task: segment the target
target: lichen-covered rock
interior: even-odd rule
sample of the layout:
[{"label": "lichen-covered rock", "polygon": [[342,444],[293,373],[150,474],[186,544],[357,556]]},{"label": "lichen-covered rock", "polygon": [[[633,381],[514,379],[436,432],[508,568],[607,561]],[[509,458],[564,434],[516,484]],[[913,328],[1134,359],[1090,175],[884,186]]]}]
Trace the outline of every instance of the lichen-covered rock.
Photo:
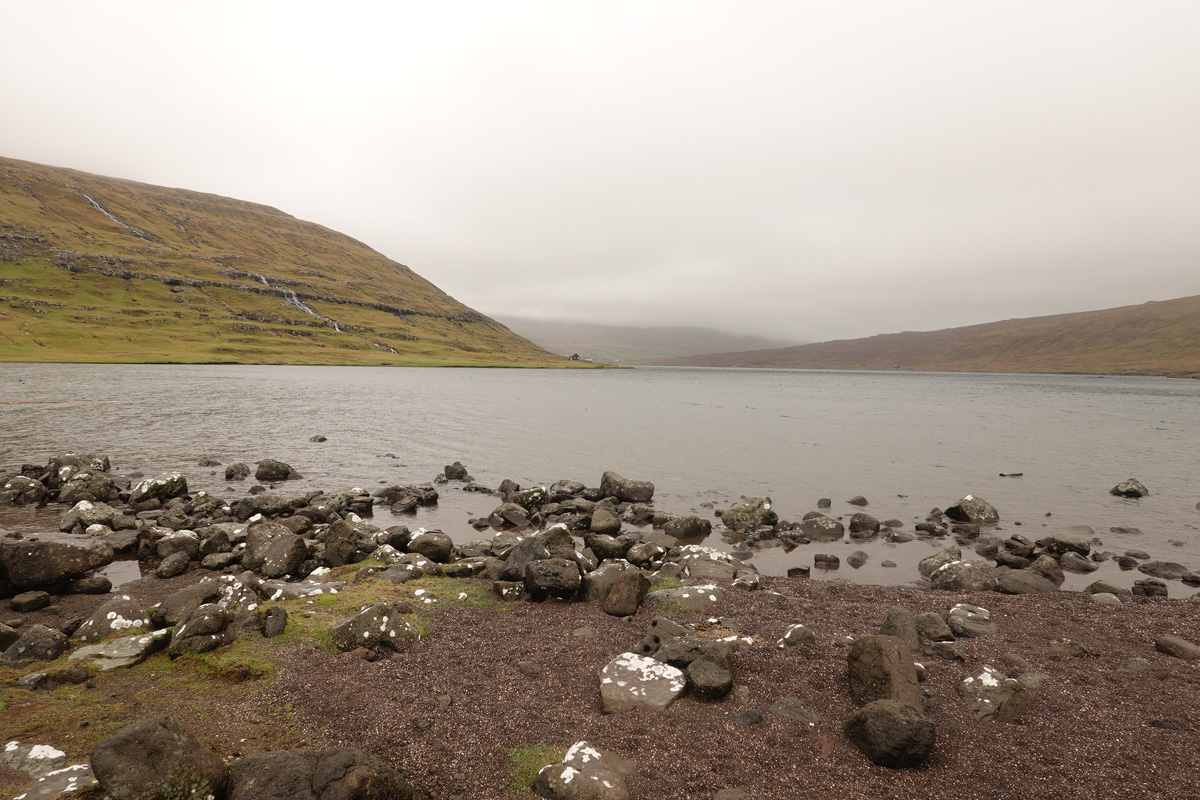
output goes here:
[{"label": "lichen-covered rock", "polygon": [[957,503],[947,508],[945,512],[946,516],[956,522],[995,525],[1000,521],[1000,516],[995,507],[981,498],[968,495]]},{"label": "lichen-covered rock", "polygon": [[997,570],[990,563],[975,561],[952,561],[939,567],[930,577],[930,582],[933,589],[957,592],[989,591],[996,588],[998,579]]},{"label": "lichen-covered rock", "polygon": [[224,797],[228,781],[228,771],[223,761],[168,717],[163,715],[133,723],[96,745],[91,754],[91,768],[104,793],[115,800],[201,800]]},{"label": "lichen-covered rock", "polygon": [[78,648],[69,657],[70,661],[85,660],[96,666],[102,671],[133,666],[167,646],[171,637],[170,631],[164,629],[120,638]]},{"label": "lichen-covered rock", "polygon": [[686,687],[686,678],[681,670],[650,658],[627,652],[619,655],[600,671],[600,682],[602,705],[605,713],[617,713],[639,709],[662,711],[681,695]]},{"label": "lichen-covered rock", "polygon": [[402,615],[412,613],[412,608],[403,602],[373,604],[331,628],[330,633],[335,646],[342,651],[349,651],[360,647],[398,651],[419,638],[419,633]]},{"label": "lichen-covered rock", "polygon": [[60,632],[39,624],[31,625],[0,657],[2,661],[23,661],[28,660],[51,661],[57,658],[67,649],[68,643],[67,637]]},{"label": "lichen-covered rock", "polygon": [[703,612],[723,599],[725,591],[716,585],[708,584],[696,585],[653,591],[647,596],[656,601],[673,603],[683,606],[692,611]]},{"label": "lichen-covered rock", "polygon": [[4,766],[22,773],[31,778],[37,778],[64,767],[69,763],[65,752],[48,745],[21,744],[17,741],[10,741],[0,749],[0,766]]},{"label": "lichen-covered rock", "polygon": [[841,522],[826,515],[817,513],[808,516],[800,522],[799,526],[793,531],[810,540],[824,542],[839,541],[843,536],[846,530]]},{"label": "lichen-covered rock", "polygon": [[627,479],[612,471],[607,471],[603,473],[600,485],[601,492],[607,497],[616,497],[620,502],[639,503],[650,503],[655,490],[654,484],[648,481],[640,481]]},{"label": "lichen-covered rock", "polygon": [[187,482],[185,477],[179,473],[167,473],[145,480],[135,485],[130,494],[129,502],[135,505],[153,499],[161,502],[169,499],[187,494]]},{"label": "lichen-covered rock", "polygon": [[183,655],[194,655],[214,650],[232,643],[236,635],[230,626],[234,615],[216,603],[208,603],[198,607],[179,625],[175,626],[168,652],[173,659]]},{"label": "lichen-covered rock", "polygon": [[571,747],[561,762],[545,766],[536,778],[533,788],[535,794],[548,800],[628,800],[625,778],[632,775],[636,765],[632,762],[618,757],[613,754],[595,747],[582,740]]},{"label": "lichen-covered rock", "polygon": [[65,504],[72,504],[85,500],[95,502],[105,502],[115,500],[119,497],[120,488],[115,480],[107,474],[97,471],[88,471],[75,474],[59,488],[58,502]]},{"label": "lichen-covered rock", "polygon": [[1141,482],[1133,478],[1131,478],[1116,485],[1110,490],[1110,494],[1128,498],[1140,498],[1148,495],[1149,491]]},{"label": "lichen-covered rock", "polygon": [[0,504],[8,504],[20,506],[27,505],[36,505],[45,502],[50,494],[46,486],[37,480],[23,475],[17,475],[4,482],[0,490]]},{"label": "lichen-covered rock", "polygon": [[686,539],[691,538],[702,539],[708,536],[712,530],[712,525],[710,521],[696,516],[681,516],[670,520],[663,527],[664,533],[675,538]]},{"label": "lichen-covered rock", "polygon": [[964,679],[958,686],[959,695],[969,701],[972,715],[981,720],[994,719],[1010,722],[1016,720],[1027,710],[1029,703],[1025,690],[1018,680],[1012,679],[990,666],[984,666],[980,670]]},{"label": "lichen-covered rock", "polygon": [[947,617],[947,624],[956,636],[976,637],[993,634],[998,630],[997,625],[992,619],[990,611],[981,607],[960,603],[952,607]]},{"label": "lichen-covered rock", "polygon": [[724,525],[732,530],[739,532],[751,530],[764,526],[774,526],[778,521],[778,515],[772,507],[771,498],[761,497],[744,499],[734,504],[722,514],[721,519]]},{"label": "lichen-covered rock", "polygon": [[454,543],[450,536],[439,530],[426,530],[422,528],[414,532],[408,542],[408,549],[410,553],[418,553],[437,563],[446,564],[454,560]]},{"label": "lichen-covered rock", "polygon": [[76,629],[71,638],[85,643],[96,642],[115,633],[129,632],[135,629],[145,629],[151,626],[149,616],[129,594],[122,594],[106,602],[94,612]]}]

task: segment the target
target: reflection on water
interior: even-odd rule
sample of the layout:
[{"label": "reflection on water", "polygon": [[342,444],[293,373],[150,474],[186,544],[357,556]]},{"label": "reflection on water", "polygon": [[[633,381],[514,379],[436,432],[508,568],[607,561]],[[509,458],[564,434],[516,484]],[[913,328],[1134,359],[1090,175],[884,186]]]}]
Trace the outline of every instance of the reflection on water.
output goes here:
[{"label": "reflection on water", "polygon": [[[115,472],[183,470],[192,487],[235,498],[251,483],[225,484],[222,468],[196,467],[205,456],[226,464],[274,458],[288,462],[305,477],[286,486],[288,492],[429,481],[444,465],[460,459],[480,483],[494,488],[506,477],[525,485],[568,478],[596,486],[604,469],[655,482],[657,508],[707,516],[743,496],[770,495],[784,518],[797,520],[823,497],[832,498],[835,516],[855,512],[844,500],[865,494],[871,515],[913,523],[973,492],[1000,508],[1004,529],[1035,539],[1051,530],[1086,524],[1113,553],[1135,548],[1200,569],[1196,440],[1200,381],[1147,378],[683,369],[648,369],[592,371],[144,365],[0,365],[0,464],[39,463],[64,450],[94,450],[111,455]],[[767,574],[810,563],[817,551],[840,555],[844,566],[829,576],[884,583],[910,583],[928,544],[814,544],[786,553],[780,548],[763,552],[754,559]],[[382,510],[377,522],[441,527],[459,542],[485,537],[466,522],[493,509],[496,498],[460,492],[450,484],[437,508],[403,519]],[[1111,497],[1106,491],[1128,476],[1141,478],[1153,494],[1137,502]],[[1102,576],[1130,584],[1134,576],[1107,565],[1080,585]],[[871,556],[859,571],[844,565],[846,555],[859,548]],[[1118,525],[1142,530],[1141,534],[1109,532]]]}]

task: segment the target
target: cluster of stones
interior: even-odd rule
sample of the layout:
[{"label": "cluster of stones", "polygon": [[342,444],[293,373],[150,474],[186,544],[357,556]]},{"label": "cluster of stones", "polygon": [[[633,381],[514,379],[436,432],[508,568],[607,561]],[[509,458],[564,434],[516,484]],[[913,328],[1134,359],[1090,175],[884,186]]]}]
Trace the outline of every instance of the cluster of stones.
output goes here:
[{"label": "cluster of stones", "polygon": [[[929,579],[932,588],[953,591],[980,591],[993,590],[1009,594],[1026,594],[1057,591],[1064,583],[1067,572],[1086,574],[1096,571],[1100,563],[1114,559],[1123,570],[1136,569],[1150,577],[1135,581],[1132,590],[1118,588],[1105,581],[1095,581],[1084,590],[1099,597],[1100,602],[1114,602],[1130,593],[1141,596],[1168,596],[1166,580],[1178,580],[1191,586],[1200,586],[1200,576],[1179,563],[1153,559],[1143,551],[1130,550],[1120,555],[1095,548],[1101,544],[1093,529],[1082,526],[1033,541],[1017,533],[1004,537],[987,530],[999,520],[999,514],[985,501],[969,497],[980,511],[966,516],[966,521],[954,525],[951,530],[957,536],[957,544],[921,561],[918,570]],[[964,560],[961,547],[970,547],[987,561]],[[1136,481],[1128,481],[1113,489],[1113,494],[1123,494],[1118,489]],[[1115,532],[1133,532],[1127,528]],[[961,506],[947,510],[947,515]]]},{"label": "cluster of stones", "polygon": [[316,800],[412,800],[412,788],[401,775],[370,754],[350,748],[264,752],[241,758],[229,765],[167,716],[156,716],[133,723],[96,745],[87,764],[66,765],[65,754],[51,747],[10,742],[0,756],[0,761],[29,775],[35,781],[20,797],[55,797],[97,785],[103,796],[117,798],[178,798],[188,800],[290,800],[301,797]]}]

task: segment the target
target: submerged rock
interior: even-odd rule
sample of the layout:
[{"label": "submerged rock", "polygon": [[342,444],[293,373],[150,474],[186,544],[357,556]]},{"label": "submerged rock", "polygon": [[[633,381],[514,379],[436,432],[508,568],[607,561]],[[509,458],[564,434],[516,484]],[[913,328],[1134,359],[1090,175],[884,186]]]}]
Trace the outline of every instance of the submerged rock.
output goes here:
[{"label": "submerged rock", "polygon": [[1148,495],[1149,491],[1141,482],[1133,478],[1131,478],[1116,485],[1110,491],[1111,495],[1129,498],[1140,498]]}]

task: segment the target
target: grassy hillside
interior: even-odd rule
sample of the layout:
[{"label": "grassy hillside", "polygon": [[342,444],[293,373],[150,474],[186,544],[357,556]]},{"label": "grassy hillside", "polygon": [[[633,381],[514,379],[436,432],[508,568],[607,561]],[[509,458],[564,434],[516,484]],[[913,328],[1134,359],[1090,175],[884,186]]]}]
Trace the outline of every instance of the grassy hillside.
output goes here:
[{"label": "grassy hillside", "polygon": [[498,320],[514,331],[552,352],[567,356],[577,353],[583,357],[609,362],[626,363],[726,351],[784,347],[794,345],[795,341],[773,340],[754,336],[729,334],[709,328],[677,326],[665,327],[618,326],[581,323],[540,321],[517,317],[497,316]]},{"label": "grassy hillside", "polygon": [[662,365],[874,370],[897,368],[911,370],[1046,373],[1122,374],[1200,376],[1200,296],[1097,311],[1014,320],[929,332],[904,332],[861,339],[824,342],[788,348],[727,353],[654,361]]},{"label": "grassy hillside", "polygon": [[191,191],[164,188],[0,158],[0,361],[23,361],[561,366],[566,363],[450,297],[416,273],[344,235],[265,206]]}]

